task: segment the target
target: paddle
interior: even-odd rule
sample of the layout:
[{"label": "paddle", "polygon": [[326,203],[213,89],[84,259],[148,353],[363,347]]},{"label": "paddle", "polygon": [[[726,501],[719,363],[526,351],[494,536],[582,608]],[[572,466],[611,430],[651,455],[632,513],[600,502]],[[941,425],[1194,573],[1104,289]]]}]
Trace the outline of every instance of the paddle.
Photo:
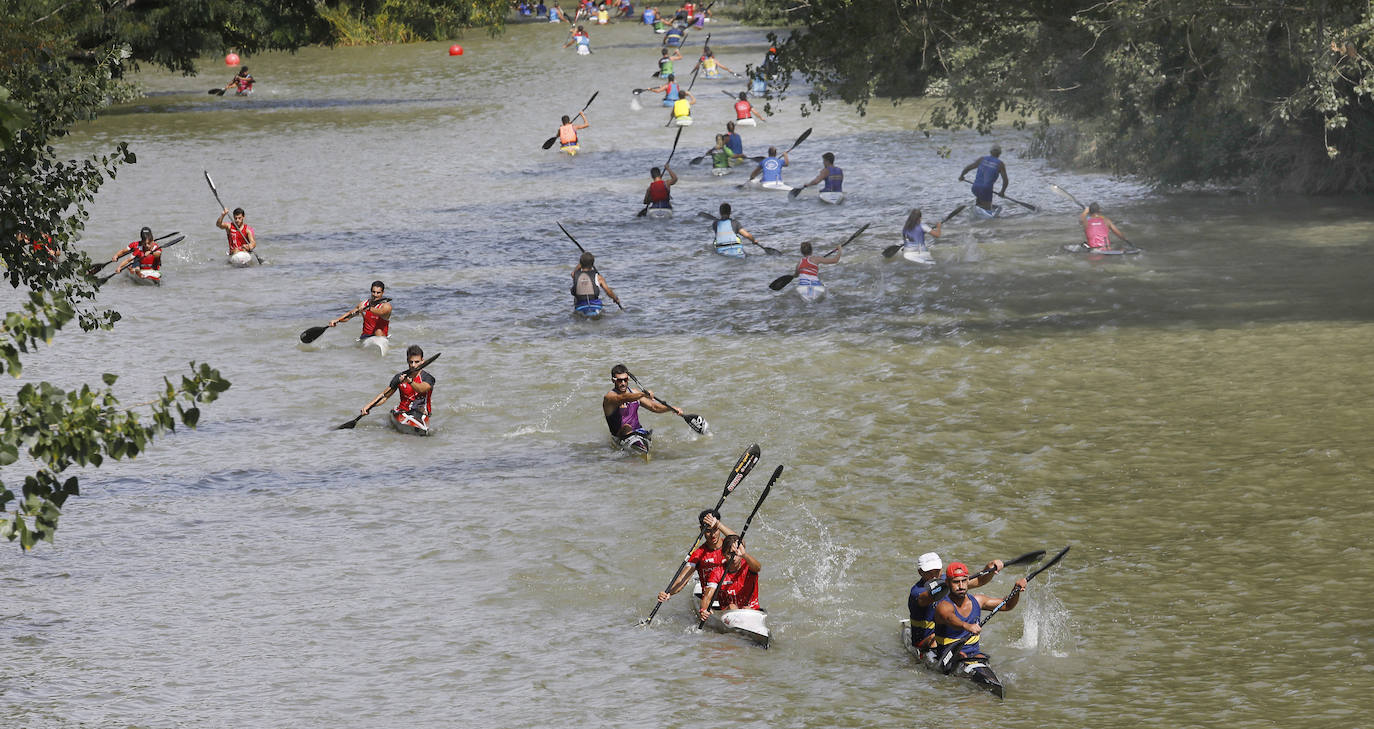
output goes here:
[{"label": "paddle", "polygon": [[[868,228],[871,223],[866,223],[847,239],[838,246],[825,254],[821,257],[827,257],[841,250],[846,245],[852,242]],[[775,291],[780,291],[788,285],[796,276],[796,274],[782,275],[769,284],[769,288]]]},{"label": "paddle", "polygon": [[[973,635],[969,635],[943,648],[938,661],[938,665],[941,671],[947,675],[953,671],[958,662],[954,660],[960,649]],[[1017,585],[1001,602],[979,621],[980,626],[984,625],[1012,599],[1022,591],[1021,587]],[[1069,550],[1071,546],[1067,546],[1045,564],[1027,575],[1025,579],[1028,584],[1037,575],[1053,566],[1061,560]]]},{"label": "paddle", "polygon": [[[400,376],[408,376],[422,370],[440,357],[442,353],[438,353],[426,360],[416,367],[410,367],[397,374]],[[358,416],[336,427],[336,429],[354,429],[356,425],[367,413],[360,413]],[[382,396],[373,400],[369,407],[375,407],[380,401],[384,401],[389,398],[393,388],[388,387]]]},{"label": "paddle", "polygon": [[[205,178],[217,202],[220,206],[222,210],[227,208],[223,204],[218,194],[217,189],[207,169],[204,173]],[[265,260],[260,257],[254,249],[253,254],[259,265],[265,265]],[[237,227],[231,219],[230,226],[236,230],[243,236],[243,230]]]},{"label": "paddle", "polygon": [[[693,71],[691,80],[686,90],[690,91],[694,84],[701,66],[700,62],[698,62]],[[703,55],[709,47],[709,43],[711,36],[709,32],[703,44]]]},{"label": "paddle", "polygon": [[[177,238],[164,245],[160,246],[163,251],[185,240],[186,236],[182,235]],[[120,271],[116,271],[116,272],[97,279],[97,285],[102,285],[107,282],[120,273]]]},{"label": "paddle", "polygon": [[[558,135],[556,134],[543,143],[542,148],[546,150],[551,148],[558,139]],[[580,114],[586,111],[599,93],[599,90],[594,92],[582,109],[578,114]],[[569,118],[576,118],[576,114]]]},{"label": "paddle", "polygon": [[225,92],[225,89],[221,87],[208,90],[208,94],[211,95],[223,96]]},{"label": "paddle", "polygon": [[[708,427],[708,423],[699,415],[693,414],[685,414],[681,416],[691,429],[698,434],[703,434]],[[633,374],[627,371],[627,375],[635,382],[636,386],[647,393],[647,388],[644,387]],[[653,397],[664,405],[670,408],[675,407],[658,396]]]},{"label": "paddle", "polygon": [[[776,481],[784,470],[784,466],[780,464],[776,468],[765,487],[758,498],[752,510],[738,534],[739,539],[743,541],[745,535],[754,517],[758,512],[762,504],[771,491],[771,487]],[[702,627],[706,621],[699,619],[698,630]]]},{"label": "paddle", "polygon": [[[310,343],[316,340],[330,327],[326,326],[318,326],[309,328],[301,333],[299,338],[302,343]],[[383,297],[376,299],[371,299],[361,304],[346,314],[344,318],[350,317],[365,309],[369,308],[378,304],[391,301],[391,297]]]},{"label": "paddle", "polygon": [[[586,251],[574,237],[562,226],[561,222],[556,221],[559,227],[570,240],[578,247],[581,252],[585,253]],[[623,311],[624,307],[617,298],[615,302],[619,308]]]},{"label": "paddle", "polygon": [[997,195],[1008,201],[1026,208],[1032,211],[1038,211],[1038,208],[1034,205],[1009,197],[998,191]]},{"label": "paddle", "polygon": [[[1003,568],[1037,561],[1045,554],[1047,550],[1036,550],[1022,555],[1011,560],[1003,561]],[[945,596],[949,591],[948,583],[942,582],[928,591],[932,601],[937,601]],[[986,567],[970,577],[971,581],[993,573],[994,571]]]},{"label": "paddle", "polygon": [[[753,243],[761,248],[763,248],[768,255],[782,255],[782,252],[769,246],[765,246],[751,239]],[[699,212],[698,216],[718,223],[721,220],[705,212]]]},{"label": "paddle", "polygon": [[[882,252],[883,258],[892,258],[905,244],[905,242],[886,247]],[[965,203],[958,206],[949,214],[940,221],[940,224],[947,222],[967,208],[969,204]]]},{"label": "paddle", "polygon": [[[1050,184],[1050,189],[1073,203],[1080,208],[1088,208],[1077,200],[1073,195],[1056,184]],[[1130,250],[1140,250],[1137,246],[1123,236],[1118,236],[1128,246]]]},{"label": "paddle", "polygon": [[[680,126],[675,136],[675,139],[669,156],[662,169],[667,169],[675,152],[683,130]],[[635,217],[645,217],[653,202],[645,204],[643,208],[637,213]]]},{"label": "paddle", "polygon": [[[91,266],[87,271],[87,276],[93,276],[105,268],[105,267],[114,262],[114,260],[108,260],[96,265]],[[179,235],[179,231],[175,231],[154,239],[156,242],[172,236]]]},{"label": "paddle", "polygon": [[[761,453],[760,446],[756,443],[748,448],[740,457],[732,469],[727,479],[723,492],[713,510],[718,512],[726,498],[750,472],[760,459]],[[705,532],[706,527],[702,526],[688,553],[689,557],[680,564],[664,591],[670,590],[677,581],[679,576],[689,563],[690,555],[697,547]],[[664,603],[657,602],[648,617],[638,624],[642,627],[648,626]]]}]

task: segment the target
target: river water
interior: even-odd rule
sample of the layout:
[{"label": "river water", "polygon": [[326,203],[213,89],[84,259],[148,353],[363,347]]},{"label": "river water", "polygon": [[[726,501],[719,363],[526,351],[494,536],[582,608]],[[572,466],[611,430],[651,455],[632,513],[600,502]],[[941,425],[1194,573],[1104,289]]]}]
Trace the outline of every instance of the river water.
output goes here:
[{"label": "river water", "polygon": [[[0,558],[0,636],[10,657],[0,678],[0,707],[15,727],[283,727],[740,726],[1257,727],[1352,726],[1374,711],[1370,480],[1374,339],[1374,212],[1367,201],[1154,193],[1142,185],[1024,157],[1025,135],[921,134],[918,106],[875,103],[865,118],[837,105],[804,119],[792,105],[743,137],[750,155],[811,129],[785,179],[810,180],[830,150],[847,173],[845,205],[734,189],[744,173],[718,179],[686,161],[710,147],[740,83],[698,80],[696,118],[678,147],[677,218],[663,222],[634,218],[651,166],[663,163],[674,138],[658,105],[632,111],[630,88],[651,85],[658,39],[635,24],[592,29],[594,56],[559,50],[564,32],[541,24],[464,40],[465,56],[447,57],[444,44],[323,50],[247,58],[259,88],[251,99],[206,95],[231,74],[142,76],[148,95],[77,131],[74,155],[129,140],[140,158],[99,195],[82,246],[106,257],[145,225],[190,236],[167,254],[161,289],[111,281],[100,299],[126,316],[111,333],[67,333],[25,361],[24,378],[75,387],[114,371],[125,402],[138,402],[192,360],[215,364],[234,384],[192,430],[165,437],[140,458],[85,471],[55,545]],[[1020,607],[989,622],[984,640],[1008,689],[1003,701],[913,665],[896,632],[920,552],[976,563],[1066,545],[1073,551],[1032,583]],[[694,514],[715,502],[737,455],[757,441],[764,459],[723,507],[724,522],[738,529],[776,464],[787,465],[749,532],[775,639],[767,652],[728,635],[697,634],[681,595],[646,629],[636,628],[695,535]],[[1007,150],[1012,195],[1041,208],[978,224],[965,214],[948,223],[931,267],[881,258],[913,205],[938,218],[969,197],[955,177],[995,139]],[[710,437],[696,437],[677,417],[645,415],[657,434],[651,463],[614,451],[597,408],[614,363],[625,362],[650,388],[711,422]],[[390,432],[379,410],[352,431],[333,430],[386,385],[410,342],[438,354],[434,436],[424,440]],[[345,311],[380,277],[394,298],[393,349],[385,358],[353,346],[356,320],[304,347],[296,335]],[[1094,261],[1056,251],[1079,236],[1075,208],[1050,192],[1050,182],[1097,202],[1146,253]],[[866,222],[873,225],[824,276],[831,293],[815,306],[766,285],[792,268],[798,242],[837,243]],[[557,230],[559,220],[590,250],[627,307],[592,323],[571,318],[566,285],[578,251]],[[268,266],[226,268],[206,168],[230,207],[246,207]],[[727,201],[758,240],[789,255],[732,260],[710,254],[702,212]],[[736,71],[763,55],[763,31],[721,24],[711,44]],[[571,160],[539,145],[597,89],[580,155]],[[1004,595],[1013,579],[1002,575],[982,592]]]}]

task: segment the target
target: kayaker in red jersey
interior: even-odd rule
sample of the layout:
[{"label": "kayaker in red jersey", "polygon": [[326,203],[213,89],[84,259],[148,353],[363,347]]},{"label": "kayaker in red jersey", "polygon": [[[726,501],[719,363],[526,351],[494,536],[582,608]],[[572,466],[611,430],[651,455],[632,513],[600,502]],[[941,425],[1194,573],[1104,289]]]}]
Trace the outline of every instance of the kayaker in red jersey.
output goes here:
[{"label": "kayaker in red jersey", "polygon": [[358,340],[363,340],[373,336],[386,337],[389,332],[389,318],[392,312],[391,298],[385,297],[385,287],[383,281],[377,280],[372,282],[370,289],[370,297],[360,303],[347,313],[331,321],[328,326],[333,327],[351,318],[359,313],[363,313],[363,328]]},{"label": "kayaker in red jersey", "polygon": [[[979,644],[981,610],[994,608],[1001,603],[1000,599],[968,592],[970,585],[970,574],[967,566],[959,562],[952,562],[946,569],[946,583],[950,592],[935,603],[934,619],[935,625],[935,645],[940,646],[949,645],[971,636],[960,648],[960,656],[964,658],[988,658]],[[1002,611],[1008,611],[1014,609],[1026,587],[1026,579],[1020,578],[1014,585],[1020,588],[1007,602]]]},{"label": "kayaker in red jersey", "polygon": [[223,88],[226,90],[232,87],[235,88],[236,95],[245,96],[251,94],[255,80],[248,72],[248,68],[245,65]]},{"label": "kayaker in red jersey", "polygon": [[160,271],[162,250],[153,237],[153,233],[149,227],[143,227],[140,232],[140,240],[132,242],[115,254],[111,260],[116,261],[126,255],[131,255],[130,259],[119,264],[115,272],[119,273],[131,266],[135,266],[141,271]]},{"label": "kayaker in red jersey", "polygon": [[[650,172],[652,180],[644,196],[643,204],[651,208],[672,208],[670,187],[678,182],[678,177],[669,165],[662,170],[657,167],[651,168]],[[662,178],[665,171],[670,178],[666,180]]]},{"label": "kayaker in red jersey", "polygon": [[723,537],[721,550],[724,560],[721,565],[714,568],[706,581],[712,585],[704,588],[699,618],[704,621],[709,617],[711,600],[715,600],[721,610],[742,609],[761,609],[758,600],[758,575],[761,570],[760,562],[746,552],[743,540],[736,533]]},{"label": "kayaker in red jersey", "polygon": [[718,586],[708,581],[712,571],[725,562],[722,550],[724,537],[736,534],[720,522],[716,511],[708,509],[699,513],[698,522],[703,531],[704,542],[689,555],[684,566],[674,578],[668,590],[658,593],[658,602],[665,602],[684,588],[695,570],[703,590]]},{"label": "kayaker in red jersey", "polygon": [[427,430],[429,417],[432,411],[431,395],[436,381],[432,375],[419,368],[424,362],[423,349],[417,345],[409,345],[406,353],[409,370],[394,376],[386,389],[360,410],[365,416],[373,408],[389,399],[393,392],[400,392],[400,401],[390,414],[400,424]]},{"label": "kayaker in red jersey", "polygon": [[217,220],[216,226],[226,231],[228,242],[228,253],[232,254],[239,251],[253,252],[256,247],[255,232],[252,227],[245,224],[245,211],[241,208],[235,208],[233,212],[232,224],[225,221],[225,217],[231,212],[225,207]]}]

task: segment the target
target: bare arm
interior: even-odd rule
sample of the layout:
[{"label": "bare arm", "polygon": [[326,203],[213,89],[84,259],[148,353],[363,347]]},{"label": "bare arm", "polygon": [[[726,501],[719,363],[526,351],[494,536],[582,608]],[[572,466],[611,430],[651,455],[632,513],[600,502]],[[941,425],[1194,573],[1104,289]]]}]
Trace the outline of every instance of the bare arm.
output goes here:
[{"label": "bare arm", "polygon": [[607,283],[604,278],[598,272],[597,279],[600,286],[607,294],[611,299],[619,304],[619,298],[613,290]]},{"label": "bare arm", "polygon": [[959,175],[959,179],[962,180],[966,174],[974,169],[978,166],[981,161],[981,157],[980,159],[975,161],[964,168]]},{"label": "bare arm", "polygon": [[980,587],[990,582],[1003,569],[1003,564],[1001,560],[993,560],[987,564],[985,568],[986,572],[982,571],[970,580],[970,588]]},{"label": "bare arm", "polygon": [[[964,630],[976,635],[981,632],[981,627],[976,623],[967,623],[959,619],[952,603],[945,601],[936,604],[935,613],[935,622]],[[975,596],[976,599],[982,596]]]},{"label": "bare arm", "polygon": [[671,167],[665,167],[664,169],[669,174],[670,179],[665,181],[665,185],[671,186],[677,183],[679,179],[675,172]]},{"label": "bare arm", "polygon": [[682,411],[678,408],[673,408],[663,404],[653,397],[651,393],[646,393],[639,400],[640,405],[653,412],[660,413],[674,412],[675,414],[682,415]]},{"label": "bare arm", "polygon": [[365,414],[369,413],[371,409],[384,402],[395,392],[395,388],[389,387],[371,401],[368,405],[361,409],[361,413]]},{"label": "bare arm", "polygon": [[821,172],[813,179],[803,186],[807,187],[818,184],[825,180],[829,172],[829,168],[823,168]]},{"label": "bare arm", "polygon": [[1009,182],[1009,178],[1007,173],[1005,164],[999,161],[999,171],[1002,182],[1000,193],[1004,194]]}]

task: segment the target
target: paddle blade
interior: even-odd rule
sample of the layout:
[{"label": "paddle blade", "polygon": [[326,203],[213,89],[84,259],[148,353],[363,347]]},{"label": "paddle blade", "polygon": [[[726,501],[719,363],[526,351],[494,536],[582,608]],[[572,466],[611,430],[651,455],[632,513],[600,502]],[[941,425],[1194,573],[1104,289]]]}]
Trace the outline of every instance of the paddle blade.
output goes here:
[{"label": "paddle blade", "polygon": [[798,187],[790,190],[788,194],[789,199],[796,199],[800,194],[805,187]]},{"label": "paddle blade", "polygon": [[793,144],[791,149],[794,149],[798,146],[810,136],[813,130],[812,128],[809,128],[800,135]]},{"label": "paddle blade", "polygon": [[595,99],[599,93],[599,89],[592,94],[592,95],[584,106],[583,111],[590,107],[590,106]]},{"label": "paddle blade", "polygon": [[1074,196],[1056,184],[1050,184],[1051,190],[1062,197],[1073,203],[1079,207],[1086,207],[1079,202]]},{"label": "paddle blade", "polygon": [[777,277],[769,284],[769,288],[774,291],[780,291],[786,287],[793,280],[795,276],[791,274]]},{"label": "paddle blade", "polygon": [[217,95],[217,92],[222,94],[223,90],[224,89],[211,89],[206,92],[210,95]]},{"label": "paddle blade", "polygon": [[561,223],[562,222],[557,222],[557,224],[560,229],[582,252],[586,252],[584,248],[580,244],[566,229]]},{"label": "paddle blade", "polygon": [[206,169],[204,175],[207,182],[213,193],[217,196],[217,189],[210,175]]},{"label": "paddle blade", "polygon": [[946,216],[941,221],[941,223],[946,222],[950,220],[955,217],[968,207],[967,204],[961,204],[954,209],[951,213]]},{"label": "paddle blade", "polygon": [[765,251],[767,255],[783,255],[781,251],[777,249],[771,247],[765,246],[761,246]]},{"label": "paddle blade", "polygon": [[902,244],[895,244],[890,246],[889,246],[882,251],[882,256],[885,258],[891,258],[897,254],[902,247]]},{"label": "paddle blade", "polygon": [[557,135],[550,137],[543,143],[542,148],[546,150],[551,148],[557,140]]},{"label": "paddle blade", "polygon": [[645,217],[649,208],[647,205],[637,212],[635,217],[639,218],[641,217]]},{"label": "paddle blade", "polygon": [[1048,562],[1032,572],[1025,578],[1028,582],[1042,572],[1057,564],[1067,553],[1070,549],[1070,546],[1067,546],[1057,554]]},{"label": "paddle blade", "polygon": [[709,426],[705,420],[700,415],[694,414],[684,414],[682,417],[689,427],[695,432],[699,434],[704,434]]},{"label": "paddle blade", "polygon": [[320,337],[328,328],[327,326],[315,326],[317,327],[312,327],[302,332],[299,338],[302,343],[311,343]]},{"label": "paddle blade", "polygon": [[841,248],[850,244],[867,230],[871,223],[866,223],[839,246]]},{"label": "paddle blade", "polygon": [[1046,554],[1046,550],[1037,550],[1019,556],[1011,560],[1004,561],[1003,566],[1006,567],[1028,563],[1032,563],[1040,559]]},{"label": "paddle blade", "polygon": [[750,446],[740,457],[732,469],[725,486],[722,498],[732,492],[745,477],[750,473],[761,457],[761,449],[756,442]]},{"label": "paddle blade", "polygon": [[340,430],[347,429],[354,429],[356,425],[361,419],[365,415],[361,414],[360,415],[340,425],[335,428]]}]

